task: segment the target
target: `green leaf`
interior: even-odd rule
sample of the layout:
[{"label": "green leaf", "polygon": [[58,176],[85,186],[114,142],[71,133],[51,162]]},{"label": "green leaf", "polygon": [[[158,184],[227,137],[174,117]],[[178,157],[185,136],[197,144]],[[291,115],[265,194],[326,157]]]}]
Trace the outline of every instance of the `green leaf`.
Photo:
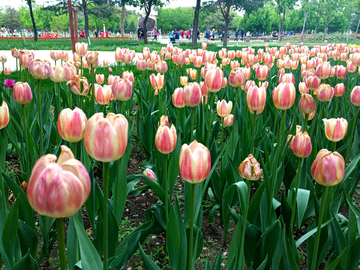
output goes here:
[{"label": "green leaf", "polygon": [[37,254],[38,242],[38,235],[32,229],[32,228],[22,221],[18,219],[18,234],[20,242],[22,254],[27,254],[25,253],[30,252],[31,256],[36,258]]},{"label": "green leaf", "polygon": [[310,196],[310,191],[308,190],[298,188],[297,201],[297,210],[298,224],[299,228],[301,225],[306,211]]},{"label": "green leaf", "polygon": [[79,238],[80,247],[81,259],[81,264],[83,269],[101,269],[103,268],[103,264],[95,248],[91,242],[88,236],[83,227],[80,223],[76,216],[74,216],[75,229]]},{"label": "green leaf", "polygon": [[[3,234],[4,228],[5,221],[6,223],[7,213],[6,205],[3,204],[5,203],[0,203],[0,238]],[[10,259],[7,255],[5,250],[4,243],[3,241],[0,241],[0,256],[1,254],[0,262],[2,258],[3,259],[5,266],[7,269],[11,269],[11,264]],[[4,196],[1,190],[0,191],[0,202],[3,202],[3,196]]]},{"label": "green leaf", "polygon": [[179,134],[177,139],[177,143],[175,148],[171,155],[171,156],[168,168],[168,179],[170,195],[170,199],[172,197],[171,195],[173,192],[175,186],[176,180],[179,174],[179,160],[181,145],[181,135]]},{"label": "green leaf", "polygon": [[266,255],[266,258],[264,260],[259,266],[256,270],[264,270],[266,268],[268,257],[268,255]]},{"label": "green leaf", "polygon": [[239,181],[239,182],[232,184],[226,191],[223,196],[224,199],[230,191],[235,187],[237,188],[240,205],[240,207],[243,211],[246,207],[246,201],[248,189],[246,184],[245,181]]},{"label": "green leaf", "polygon": [[17,262],[11,270],[25,270],[23,269],[30,270],[37,270],[39,269],[37,264],[33,257],[30,254],[30,250],[26,255]]},{"label": "green leaf", "polygon": [[342,258],[342,257],[345,253],[347,249],[348,248],[344,248],[344,249],[335,260],[330,263],[325,269],[326,270],[336,270],[339,263]]},{"label": "green leaf", "polygon": [[139,247],[140,253],[142,257],[144,264],[145,268],[148,270],[160,270],[160,269],[155,263],[144,251],[142,247],[139,242]]},{"label": "green leaf", "polygon": [[11,207],[7,217],[5,223],[3,230],[2,238],[4,249],[10,262],[11,267],[10,268],[14,266],[16,262],[15,256],[18,239],[17,233],[18,229],[18,210],[19,204],[18,200],[15,200],[15,201],[12,207]]},{"label": "green leaf", "polygon": [[[308,232],[299,239],[296,242],[296,246],[297,248],[305,241],[310,237],[316,233],[317,231],[317,227]],[[328,225],[332,220],[331,218],[330,220],[329,220],[321,225],[321,229]]]},{"label": "green leaf", "polygon": [[360,256],[360,251],[359,253],[360,247],[360,237],[358,237],[350,248],[348,253],[346,257],[345,269],[357,269],[358,264],[359,266]]}]

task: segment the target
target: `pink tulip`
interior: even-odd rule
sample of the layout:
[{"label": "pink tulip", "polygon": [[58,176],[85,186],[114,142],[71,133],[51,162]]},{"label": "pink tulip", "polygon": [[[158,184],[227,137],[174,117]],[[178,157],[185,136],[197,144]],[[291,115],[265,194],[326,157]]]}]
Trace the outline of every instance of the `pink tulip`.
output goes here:
[{"label": "pink tulip", "polygon": [[8,125],[10,117],[9,112],[8,106],[7,105],[5,101],[3,101],[2,106],[0,108],[0,129],[2,129]]},{"label": "pink tulip", "polygon": [[75,48],[76,54],[82,57],[84,57],[87,53],[88,48],[88,44],[86,43],[82,43],[84,42],[80,43],[79,42],[75,44]]},{"label": "pink tulip", "polygon": [[149,178],[153,181],[157,180],[156,179],[156,175],[155,174],[151,169],[147,168],[143,171],[143,175],[147,176]]},{"label": "pink tulip", "polygon": [[172,152],[175,149],[177,141],[177,136],[176,129],[174,125],[171,125],[171,128],[165,125],[161,126],[159,126],[155,136],[155,143],[156,147],[160,153],[164,154],[168,154]]},{"label": "pink tulip", "polygon": [[18,82],[14,85],[13,90],[13,98],[15,101],[16,102],[23,105],[30,103],[32,99],[32,92],[30,87],[28,83]]},{"label": "pink tulip", "polygon": [[72,143],[76,143],[80,141],[84,138],[85,129],[87,122],[87,118],[85,114],[81,109],[77,108],[73,110],[66,108],[61,111],[58,118],[57,125],[59,134],[64,140]]},{"label": "pink tulip", "polygon": [[128,79],[132,84],[133,86],[135,82],[135,80],[134,75],[132,71],[128,72],[130,71],[124,71],[122,74],[122,79]]},{"label": "pink tulip", "polygon": [[110,85],[106,85],[102,86],[97,84],[95,84],[95,98],[98,103],[102,105],[105,105],[109,103],[111,99],[112,94],[112,90]]},{"label": "pink tulip", "polygon": [[122,101],[126,101],[130,99],[132,95],[132,84],[130,80],[126,79],[117,79],[119,80],[115,80],[113,84],[111,85],[112,93],[116,99]]},{"label": "pink tulip", "polygon": [[335,142],[342,140],[346,134],[348,123],[346,119],[342,118],[333,118],[331,119],[322,119],[324,123],[325,134],[328,140]]},{"label": "pink tulip", "polygon": [[248,90],[246,99],[250,112],[254,114],[255,110],[258,115],[263,109],[265,105],[266,99],[266,91],[264,87],[259,87],[253,86],[255,87],[252,87]]},{"label": "pink tulip", "polygon": [[350,95],[350,100],[352,104],[358,107],[360,106],[360,86],[355,86],[352,91]]},{"label": "pink tulip", "polygon": [[273,91],[272,95],[273,97],[274,106],[280,110],[286,110],[290,108],[293,104],[295,100],[296,94],[294,85],[291,83],[280,83]]},{"label": "pink tulip", "polygon": [[311,153],[312,149],[312,146],[310,137],[307,132],[302,133],[301,131],[292,138],[292,148],[293,152],[296,156],[300,158],[304,158],[308,157]]},{"label": "pink tulip", "polygon": [[218,114],[221,118],[228,117],[226,116],[230,115],[232,108],[232,103],[231,101],[227,102],[224,100],[220,101],[219,99],[217,102],[217,112]]},{"label": "pink tulip", "polygon": [[198,83],[194,82],[195,83],[189,83],[185,85],[183,91],[183,95],[182,97],[185,104],[189,107],[195,107],[201,103],[202,97],[200,86]]},{"label": "pink tulip", "polygon": [[29,64],[29,72],[32,74],[34,78],[38,80],[42,80],[46,79],[50,76],[51,70],[51,66],[49,62],[45,60],[45,61],[38,59],[34,60],[31,60]]}]

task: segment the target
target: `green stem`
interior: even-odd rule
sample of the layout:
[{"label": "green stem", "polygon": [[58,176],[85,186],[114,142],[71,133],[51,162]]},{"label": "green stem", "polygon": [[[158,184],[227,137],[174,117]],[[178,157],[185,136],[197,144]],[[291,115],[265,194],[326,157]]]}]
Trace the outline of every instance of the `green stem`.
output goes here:
[{"label": "green stem", "polygon": [[[238,259],[240,263],[238,264],[241,265],[241,269],[244,269],[245,264],[244,249],[245,249],[244,245],[246,232],[247,222],[247,217],[249,205],[250,196],[251,186],[251,181],[249,180],[245,180],[245,181],[247,185],[248,193],[247,191],[246,207],[245,211],[242,216],[243,216],[244,221],[242,229],[241,242],[239,249],[238,249],[240,253]],[[241,222],[241,220],[238,221]]]},{"label": "green stem", "polygon": [[69,106],[70,110],[72,107],[72,90],[71,92],[70,87],[68,84],[67,86],[69,94]]},{"label": "green stem", "polygon": [[75,158],[76,160],[77,158],[77,143],[72,143],[73,147],[73,154]]},{"label": "green stem", "polygon": [[[27,129],[26,124],[26,116],[25,105],[21,105],[22,109],[23,124],[24,132],[25,143],[24,148],[24,153],[27,158],[28,156],[28,155],[27,151],[26,151],[29,144],[28,143]],[[26,182],[27,182],[28,176],[29,175],[25,175]],[[26,169],[26,173],[28,173],[27,171]],[[25,166],[27,167],[26,163]]]},{"label": "green stem", "polygon": [[237,105],[238,93],[239,89],[240,88],[236,87],[236,91],[234,92],[236,92],[235,96],[234,105],[234,124],[237,119]]},{"label": "green stem", "polygon": [[124,114],[123,110],[124,104],[124,102],[123,101],[119,101],[120,105],[120,114]]},{"label": "green stem", "polygon": [[192,107],[191,118],[191,125],[190,132],[191,130],[190,135],[190,144],[193,140],[193,135],[194,125],[195,107]]},{"label": "green stem", "polygon": [[272,185],[271,196],[275,196],[275,194],[274,194],[277,177],[278,162],[280,151],[280,145],[282,141],[282,135],[285,122],[286,116],[286,110],[283,110],[282,113],[280,125],[279,136],[278,135],[277,149],[275,163],[274,169],[275,171],[273,180]]},{"label": "green stem", "polygon": [[168,222],[168,212],[169,214],[168,207],[169,209],[168,204],[168,156],[166,153],[165,158],[165,175],[164,182],[165,198],[165,209],[166,225]]},{"label": "green stem", "polygon": [[158,90],[158,94],[159,104],[159,120],[162,115],[162,111],[161,113],[162,110],[161,97],[161,90]]},{"label": "green stem", "polygon": [[221,140],[221,152],[223,150],[224,136],[225,127],[224,124],[224,118],[221,118],[222,125]]},{"label": "green stem", "polygon": [[194,209],[195,191],[195,185],[197,184],[191,184],[192,188],[192,196],[190,213],[189,236],[188,258],[188,265],[187,269],[190,270],[194,270],[193,257],[193,242],[194,234],[193,230],[194,216]]},{"label": "green stem", "polygon": [[254,155],[254,144],[255,136],[256,120],[256,111],[254,111],[253,118],[252,134],[251,146],[251,150],[250,153]]},{"label": "green stem", "polygon": [[304,125],[303,130],[304,132],[307,131],[307,123],[309,118],[309,114],[306,114],[305,117],[304,121]]},{"label": "green stem", "polygon": [[352,128],[351,133],[349,140],[349,146],[347,147],[347,151],[345,157],[345,161],[346,163],[349,158],[349,156],[350,154],[353,141],[354,131],[355,133],[355,128],[357,123],[357,119],[358,115],[359,107],[356,107],[355,115],[354,120],[354,124]]},{"label": "green stem", "polygon": [[276,131],[277,123],[278,113],[277,108],[274,108],[275,116],[274,127],[274,131],[273,135],[274,133],[274,138],[276,138]]},{"label": "green stem", "polygon": [[39,127],[40,133],[39,131],[40,141],[40,149],[39,156],[42,156],[43,152],[43,144],[42,127],[42,119],[41,112],[42,102],[41,97],[40,84],[40,80],[38,80],[38,88],[37,86],[38,93],[38,103],[37,105],[38,109]]},{"label": "green stem", "polygon": [[[293,195],[292,206],[291,220],[290,225],[290,232],[292,233],[293,228],[294,226],[294,222],[296,209],[296,205],[297,195],[299,187],[300,182],[301,170],[302,159],[300,157],[298,163],[298,168],[296,184],[295,194]],[[299,223],[298,226],[300,225]]]},{"label": "green stem", "polygon": [[7,214],[8,207],[7,202],[8,194],[7,190],[5,190],[2,174],[3,170],[3,168],[1,168],[0,173],[0,186],[2,194],[3,202],[1,203],[3,203],[6,210],[6,213],[4,214]]},{"label": "green stem", "polygon": [[334,146],[333,151],[336,151],[336,142],[334,142]]},{"label": "green stem", "polygon": [[61,104],[60,89],[60,83],[58,83],[57,86],[58,103],[58,112],[60,115],[61,109]]},{"label": "green stem", "polygon": [[209,95],[211,95],[209,106],[209,115],[208,130],[206,134],[205,146],[209,147],[209,142],[211,127],[212,111],[212,107],[214,99],[214,93],[209,93]]},{"label": "green stem", "polygon": [[176,130],[180,129],[178,127],[178,121],[181,108],[177,108],[177,112],[176,123]]},{"label": "green stem", "polygon": [[65,250],[64,237],[64,233],[63,218],[57,218],[56,220],[56,224],[58,241],[58,245],[60,261],[60,266],[61,270],[66,270],[66,263]]},{"label": "green stem", "polygon": [[107,270],[108,268],[108,197],[109,197],[108,193],[109,163],[104,161],[103,166],[104,171],[103,192],[104,196],[103,207],[103,255],[104,253],[103,262],[103,270]]},{"label": "green stem", "polygon": [[340,97],[336,97],[336,102],[335,113],[335,117],[337,117],[338,113],[338,106]]},{"label": "green stem", "polygon": [[315,243],[313,253],[311,268],[311,270],[315,270],[316,268],[317,256],[321,232],[321,228],[323,215],[324,211],[326,198],[327,192],[327,188],[328,187],[324,186],[323,187],[320,210],[319,215],[317,218],[317,229]]}]

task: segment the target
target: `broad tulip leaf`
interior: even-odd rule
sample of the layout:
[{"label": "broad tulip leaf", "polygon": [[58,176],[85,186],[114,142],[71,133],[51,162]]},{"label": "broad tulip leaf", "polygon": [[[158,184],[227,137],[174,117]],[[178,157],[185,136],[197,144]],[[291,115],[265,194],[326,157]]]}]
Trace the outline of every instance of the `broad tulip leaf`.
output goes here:
[{"label": "broad tulip leaf", "polygon": [[[297,248],[305,241],[310,237],[316,233],[317,231],[317,227],[308,232],[299,239],[296,242],[296,246]],[[327,221],[321,225],[321,229],[328,225],[332,220],[333,219],[331,219]]]},{"label": "broad tulip leaf", "polygon": [[148,270],[160,270],[160,269],[155,263],[144,251],[141,245],[139,243],[139,248],[142,259],[144,263],[145,268]]},{"label": "broad tulip leaf", "polygon": [[325,270],[334,270],[338,269],[337,267],[340,262],[340,261],[347,250],[347,248],[344,248],[344,249],[335,260],[332,261],[329,265],[325,267]]},{"label": "broad tulip leaf", "polygon": [[30,254],[30,250],[26,255],[17,262],[11,270],[25,270],[23,269],[30,270],[38,270],[39,268],[36,262],[32,256]]},{"label": "broad tulip leaf", "polygon": [[76,216],[74,216],[74,221],[76,232],[79,238],[80,247],[81,259],[81,264],[83,269],[101,269],[103,268],[103,264],[95,248],[91,242],[90,239],[82,226]]},{"label": "broad tulip leaf", "polygon": [[297,209],[298,227],[302,226],[301,225],[307,208],[310,196],[310,191],[305,189],[300,189],[299,187],[297,195]]},{"label": "broad tulip leaf", "polygon": [[29,251],[31,256],[36,258],[38,249],[38,234],[33,231],[32,228],[22,221],[18,219],[18,234],[20,242],[21,250],[22,254],[26,254]]},{"label": "broad tulip leaf", "polygon": [[358,267],[360,259],[360,251],[359,253],[360,247],[360,238],[358,237],[352,245],[349,250],[346,257],[345,269],[355,269]]}]

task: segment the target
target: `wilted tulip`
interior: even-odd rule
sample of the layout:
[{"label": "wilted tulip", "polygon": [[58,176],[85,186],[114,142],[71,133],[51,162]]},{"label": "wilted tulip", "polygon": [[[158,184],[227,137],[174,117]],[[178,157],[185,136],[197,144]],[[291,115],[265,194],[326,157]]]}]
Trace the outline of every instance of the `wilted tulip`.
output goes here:
[{"label": "wilted tulip", "polygon": [[14,101],[20,104],[24,105],[30,103],[32,99],[32,92],[30,87],[28,83],[18,82],[14,84],[13,91],[13,97]]},{"label": "wilted tulip", "polygon": [[257,80],[263,81],[267,79],[268,77],[269,71],[268,66],[264,65],[261,65],[257,67],[256,72],[256,77],[259,79]]},{"label": "wilted tulip", "polygon": [[210,152],[207,147],[199,143],[195,140],[189,145],[186,144],[182,145],[180,152],[179,163],[180,172],[183,179],[192,184],[200,183],[205,180],[208,176],[210,172],[211,166],[211,157]]},{"label": "wilted tulip", "polygon": [[296,94],[295,88],[293,84],[291,83],[280,83],[273,91],[272,95],[273,97],[273,101],[276,108],[280,110],[286,110],[290,108],[293,104],[295,100]]},{"label": "wilted tulip", "polygon": [[333,98],[334,94],[334,90],[330,85],[326,84],[321,84],[319,88],[317,89],[316,94],[317,97],[319,101],[323,102],[327,102],[331,100]]},{"label": "wilted tulip", "polygon": [[76,54],[82,57],[86,55],[87,53],[88,48],[88,44],[86,43],[82,43],[84,42],[80,43],[79,42],[75,44],[75,48]]},{"label": "wilted tulip", "polygon": [[103,84],[104,82],[104,74],[97,74],[95,75],[96,81],[98,84]]},{"label": "wilted tulip", "polygon": [[311,139],[307,132],[299,132],[293,137],[291,142],[292,146],[291,148],[296,156],[300,158],[304,158],[308,157],[311,153],[312,149],[312,146]]},{"label": "wilted tulip", "polygon": [[15,58],[19,58],[20,54],[20,52],[16,47],[12,49],[11,52],[13,57]]},{"label": "wilted tulip", "polygon": [[110,102],[112,94],[112,90],[110,85],[106,85],[102,86],[97,84],[95,84],[95,98],[98,103],[102,105],[108,104]]},{"label": "wilted tulip", "polygon": [[237,69],[238,70],[231,70],[229,76],[229,84],[232,86],[236,88],[240,87],[244,85],[246,81],[246,77],[245,76],[241,70]]},{"label": "wilted tulip", "polygon": [[343,157],[337,152],[332,152],[326,149],[321,149],[317,155],[311,167],[311,174],[318,184],[325,186],[333,186],[339,184],[343,180],[345,172],[344,173],[345,167],[345,162]]},{"label": "wilted tulip", "polygon": [[230,115],[232,108],[232,103],[231,101],[227,102],[224,100],[220,101],[219,99],[217,102],[217,112],[218,114],[221,118],[228,117],[226,116]]},{"label": "wilted tulip", "polygon": [[260,87],[254,86],[249,88],[246,99],[248,107],[251,113],[257,112],[255,113],[259,114],[265,105],[266,97],[266,91],[264,87]]},{"label": "wilted tulip", "polygon": [[86,201],[90,193],[91,185],[89,174],[84,166],[80,161],[75,159],[73,154],[67,146],[61,145],[61,153],[58,159],[54,154],[48,154],[43,156],[37,160],[33,168],[27,187],[27,197],[32,208],[40,214],[55,218],[62,218],[74,215]]},{"label": "wilted tulip", "polygon": [[198,83],[194,82],[195,83],[189,83],[184,86],[183,93],[183,97],[182,97],[185,104],[189,107],[194,107],[201,103],[202,97],[200,86]]},{"label": "wilted tulip", "polygon": [[254,158],[252,154],[251,154],[239,165],[238,170],[240,176],[245,179],[255,181],[260,179],[261,177],[262,172],[261,174],[260,162],[259,164],[255,158]]},{"label": "wilted tulip", "polygon": [[2,129],[8,125],[10,117],[9,114],[9,110],[6,102],[4,100],[0,109],[0,129]]},{"label": "wilted tulip", "polygon": [[122,74],[122,79],[128,79],[132,84],[133,86],[135,82],[135,80],[134,75],[132,71],[128,72],[130,71],[124,71]]},{"label": "wilted tulip", "polygon": [[129,79],[124,79],[120,78],[122,79],[115,80],[113,84],[111,85],[112,93],[116,99],[122,101],[126,101],[130,99],[132,95],[132,84]]},{"label": "wilted tulip", "polygon": [[79,75],[75,75],[74,80],[69,81],[67,84],[70,84],[70,88],[75,94],[80,95],[86,96],[89,92],[89,85],[88,81],[86,77],[82,77]]},{"label": "wilted tulip", "polygon": [[49,62],[45,60],[45,61],[38,59],[34,60],[30,60],[32,61],[29,63],[29,71],[35,79],[39,80],[43,80],[48,78],[51,72],[51,66]]},{"label": "wilted tulip", "polygon": [[51,69],[50,76],[49,76],[51,80],[57,83],[60,83],[65,81],[66,80],[66,76],[65,67],[63,66],[56,66]]},{"label": "wilted tulip", "polygon": [[117,160],[123,156],[127,147],[128,133],[128,122],[124,115],[109,113],[105,119],[102,113],[96,113],[89,119],[85,129],[84,143],[86,151],[90,156],[96,160],[103,162],[108,162]]},{"label": "wilted tulip", "polygon": [[147,168],[143,171],[143,175],[147,176],[149,178],[153,181],[157,180],[156,179],[156,175],[155,174],[151,169]]},{"label": "wilted tulip", "polygon": [[95,52],[88,52],[86,56],[86,60],[89,65],[92,66],[97,64],[98,62],[98,57],[99,53],[97,51]]},{"label": "wilted tulip", "polygon": [[77,108],[73,110],[66,108],[61,111],[58,118],[57,122],[57,126],[59,134],[64,140],[72,143],[76,143],[80,141],[84,138],[85,129],[87,122],[87,117],[81,109]]},{"label": "wilted tulip", "polygon": [[346,119],[342,118],[332,118],[330,119],[322,119],[324,123],[325,134],[328,140],[335,142],[342,140],[346,134],[348,123]]},{"label": "wilted tulip", "polygon": [[186,85],[188,81],[188,77],[186,76],[180,76],[180,83],[183,87],[184,86]]},{"label": "wilted tulip", "polygon": [[157,75],[153,74],[150,75],[150,81],[153,88],[157,90],[161,90],[164,86],[164,75],[163,75],[159,73]]},{"label": "wilted tulip", "polygon": [[155,143],[156,147],[160,153],[164,154],[168,154],[172,152],[175,149],[177,141],[177,135],[175,126],[172,124],[170,129],[167,125],[159,126],[155,136]]}]

